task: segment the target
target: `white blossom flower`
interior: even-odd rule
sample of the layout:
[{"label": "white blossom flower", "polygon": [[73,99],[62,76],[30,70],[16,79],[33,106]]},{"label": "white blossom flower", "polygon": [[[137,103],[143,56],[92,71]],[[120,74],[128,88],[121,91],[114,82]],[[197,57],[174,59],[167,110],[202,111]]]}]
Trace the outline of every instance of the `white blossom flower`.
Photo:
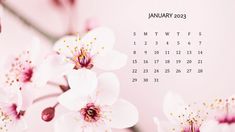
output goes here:
[{"label": "white blossom flower", "polygon": [[211,118],[206,121],[202,126],[201,132],[235,132],[235,96],[233,96],[227,99],[217,99],[212,103],[207,104],[210,110],[211,110],[209,115],[210,115]]},{"label": "white blossom flower", "polygon": [[[25,50],[21,53],[17,55],[9,56],[1,58],[1,65],[0,72],[2,73],[1,76],[0,83],[12,89],[8,89],[10,90],[20,90],[22,94],[24,102],[22,108],[25,109],[32,103],[33,99],[33,95],[35,88],[40,88],[46,85],[46,82],[50,79],[51,79],[56,76],[56,73],[60,73],[66,69],[67,69],[66,65],[62,64],[60,64],[61,62],[60,58],[53,56],[52,58],[51,56],[46,58],[45,60],[43,56],[42,55],[41,50],[42,50],[38,39],[37,38],[33,38],[32,46],[29,50]],[[16,88],[14,89],[11,88]]]},{"label": "white blossom flower", "polygon": [[124,128],[130,127],[136,124],[138,120],[138,113],[136,107],[130,103],[122,99],[118,99],[119,91],[119,82],[116,76],[112,73],[104,73],[100,75],[97,80],[95,73],[94,74],[91,70],[85,69],[75,71],[68,76],[68,81],[71,89],[66,92],[59,97],[59,103],[71,111],[57,119],[55,123],[55,132],[68,132],[66,131],[75,132],[107,132],[111,131],[111,128],[123,129]]},{"label": "white blossom flower", "polygon": [[77,36],[66,36],[57,41],[54,46],[54,49],[57,53],[63,57],[65,61],[73,65],[73,69],[74,69],[78,70],[83,68],[90,69],[97,67],[98,68],[104,70],[115,70],[120,68],[126,64],[127,56],[115,50],[113,50],[115,39],[113,32],[109,29],[104,27],[99,27],[94,29],[89,32],[81,39]]},{"label": "white blossom flower", "polygon": [[164,113],[169,121],[159,121],[158,118],[154,118],[154,121],[157,126],[158,130],[158,132],[200,132],[201,126],[201,125],[207,117],[207,110],[205,109],[203,103],[201,106],[196,103],[190,104],[192,105],[187,105],[179,95],[171,92],[170,92],[165,96],[164,101],[163,109]]},{"label": "white blossom flower", "polygon": [[23,117],[26,112],[21,110],[22,106],[22,97],[20,93],[15,91],[16,92],[9,92],[6,87],[4,88],[1,87],[0,90],[0,131],[3,132],[20,132],[24,131],[27,127],[26,122],[25,124],[24,117]]}]

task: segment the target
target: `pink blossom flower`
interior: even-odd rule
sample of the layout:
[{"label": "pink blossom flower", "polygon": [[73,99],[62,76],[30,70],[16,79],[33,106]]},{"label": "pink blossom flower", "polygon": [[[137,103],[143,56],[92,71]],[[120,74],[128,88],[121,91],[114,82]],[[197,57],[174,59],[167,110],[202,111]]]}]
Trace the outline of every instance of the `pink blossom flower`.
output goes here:
[{"label": "pink blossom flower", "polygon": [[1,86],[0,91],[0,131],[3,132],[21,132],[25,130],[27,126],[24,120],[24,111],[22,111],[22,97],[18,90],[18,92],[8,92],[10,91],[6,89],[8,88],[2,88]]},{"label": "pink blossom flower", "polygon": [[110,29],[102,27],[99,27],[92,30],[85,35],[82,39],[78,36],[66,36],[62,38],[55,43],[54,50],[59,53],[58,54],[64,58],[64,61],[68,63],[73,65],[73,69],[78,70],[85,68],[88,69],[98,68],[104,70],[115,70],[120,68],[126,64],[127,56],[115,50],[113,50],[113,46],[115,41],[115,38],[113,33]]},{"label": "pink blossom flower", "polygon": [[122,99],[118,99],[119,91],[119,82],[116,76],[112,73],[104,73],[100,75],[97,80],[95,73],[90,70],[86,69],[83,69],[72,72],[68,77],[68,81],[71,89],[66,92],[59,97],[59,103],[71,111],[57,119],[54,127],[56,132],[68,132],[66,131],[75,132],[107,132],[111,131],[111,128],[116,128],[121,129],[125,128],[130,127],[136,124],[138,120],[138,113],[136,107],[130,103]]},{"label": "pink blossom flower", "polygon": [[191,105],[187,105],[179,95],[171,92],[167,93],[164,99],[164,101],[163,110],[166,116],[169,121],[159,121],[158,118],[154,118],[154,121],[157,126],[158,130],[158,132],[200,132],[201,126],[201,125],[203,122],[207,117],[207,111],[204,107],[204,105],[200,106],[195,103]]},{"label": "pink blossom flower", "polygon": [[202,132],[235,132],[235,96],[233,96],[227,99],[217,99],[212,103],[207,105],[211,111],[210,112],[211,118],[206,121],[202,126]]}]

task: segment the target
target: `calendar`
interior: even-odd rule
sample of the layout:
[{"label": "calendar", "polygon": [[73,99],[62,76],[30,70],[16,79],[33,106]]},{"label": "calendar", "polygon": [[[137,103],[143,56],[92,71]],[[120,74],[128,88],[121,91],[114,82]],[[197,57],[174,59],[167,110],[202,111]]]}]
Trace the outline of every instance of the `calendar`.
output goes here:
[{"label": "calendar", "polygon": [[[161,77],[165,77],[174,75],[181,74],[188,76],[191,74],[197,74],[199,77],[204,71],[203,64],[204,62],[203,57],[204,51],[203,47],[204,43],[203,38],[203,33],[199,31],[197,32],[182,32],[176,31],[166,32],[150,31],[148,32],[134,32],[132,37],[133,41],[132,46],[132,54],[131,59],[133,68],[131,69],[132,77],[131,82],[134,83],[160,83]],[[143,75],[137,79],[136,74]]]}]

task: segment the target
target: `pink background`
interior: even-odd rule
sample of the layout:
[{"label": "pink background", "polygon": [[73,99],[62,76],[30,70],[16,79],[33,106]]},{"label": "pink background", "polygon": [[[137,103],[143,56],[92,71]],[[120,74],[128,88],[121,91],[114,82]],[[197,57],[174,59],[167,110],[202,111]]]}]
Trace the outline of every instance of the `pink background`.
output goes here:
[{"label": "pink background", "polygon": [[[203,38],[205,43],[204,52],[205,50],[204,59],[205,60],[204,67],[205,72],[200,76],[194,74],[189,76],[182,74],[178,76],[172,75],[162,77],[159,84],[136,86],[130,82],[131,74],[131,57],[127,66],[117,71],[121,84],[121,96],[134,104],[138,107],[140,115],[140,120],[138,124],[142,131],[147,132],[152,132],[157,130],[152,121],[152,116],[157,116],[164,120],[165,118],[162,112],[162,100],[165,93],[169,90],[175,91],[181,94],[187,101],[204,100],[211,98],[228,96],[235,92],[234,85],[235,87],[235,59],[234,44],[235,24],[235,1],[233,0],[178,0],[96,0],[79,0],[78,4],[76,24],[74,25],[74,29],[80,32],[84,30],[86,20],[92,18],[99,20],[101,25],[108,26],[114,30],[117,38],[115,48],[129,55],[129,57],[131,52],[132,32],[135,31],[176,31],[201,31],[206,34]],[[13,6],[28,18],[45,30],[56,35],[62,35],[66,30],[66,16],[62,16],[60,11],[51,5],[48,0],[8,0],[7,2]],[[52,45],[41,36],[36,33],[35,31],[24,25],[5,10],[2,20],[3,31],[0,35],[0,56],[17,52],[29,46],[31,38],[35,35],[40,37],[45,49],[49,49]],[[51,100],[36,104],[29,109],[33,109],[25,116],[29,122],[29,132],[41,131],[48,132],[52,131],[52,123],[45,123],[40,120],[40,113],[42,109],[53,104],[56,100]],[[186,13],[188,16],[187,20],[164,19],[158,20],[147,20],[148,12],[163,12]],[[51,92],[57,91],[56,88],[48,87]],[[64,113],[63,107],[57,113]],[[37,93],[37,97],[44,92]]]}]

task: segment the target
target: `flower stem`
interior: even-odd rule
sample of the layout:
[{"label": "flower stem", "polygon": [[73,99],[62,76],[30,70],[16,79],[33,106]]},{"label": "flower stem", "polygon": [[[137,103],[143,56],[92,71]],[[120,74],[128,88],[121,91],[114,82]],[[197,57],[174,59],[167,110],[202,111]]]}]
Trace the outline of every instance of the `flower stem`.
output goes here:
[{"label": "flower stem", "polygon": [[40,34],[48,40],[53,43],[60,37],[54,36],[46,32],[37,26],[33,22],[29,20],[25,17],[23,16],[25,15],[20,14],[19,11],[18,11],[14,8],[5,2],[0,0],[0,3],[4,8],[6,10],[21,21],[24,24],[29,27],[30,27]]},{"label": "flower stem", "polygon": [[[38,98],[33,101],[33,103],[36,103],[49,98],[59,97],[57,96],[61,95],[61,93],[55,93],[53,94],[45,95]],[[55,106],[56,107],[58,104],[55,105]]]}]

